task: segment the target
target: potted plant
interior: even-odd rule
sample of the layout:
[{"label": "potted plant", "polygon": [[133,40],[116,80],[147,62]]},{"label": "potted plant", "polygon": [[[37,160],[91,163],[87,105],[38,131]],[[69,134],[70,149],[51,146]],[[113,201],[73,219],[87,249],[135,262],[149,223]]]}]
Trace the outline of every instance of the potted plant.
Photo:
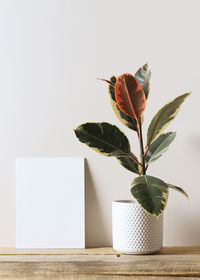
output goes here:
[{"label": "potted plant", "polygon": [[166,206],[170,188],[178,191],[188,197],[185,191],[181,188],[150,175],[147,175],[147,171],[151,163],[155,161],[166,152],[169,146],[176,136],[176,132],[171,132],[163,133],[164,130],[176,116],[184,100],[189,96],[190,92],[181,95],[170,101],[157,112],[150,123],[147,132],[147,139],[145,148],[143,141],[142,126],[144,118],[144,113],[151,86],[151,76],[152,72],[150,64],[146,63],[145,65],[141,66],[134,76],[130,74],[123,74],[117,77],[113,76],[110,80],[100,79],[107,82],[109,95],[112,107],[119,120],[126,126],[137,134],[138,139],[140,146],[140,160],[131,150],[129,141],[123,132],[116,126],[105,122],[99,123],[86,123],[79,126],[75,129],[75,133],[80,141],[96,151],[106,156],[112,156],[117,158],[123,167],[138,175],[133,180],[131,184],[131,193],[135,200],[133,201],[115,201],[112,205],[113,248],[121,252],[135,254],[144,254],[156,252],[162,247],[163,225],[163,217],[162,213]]}]

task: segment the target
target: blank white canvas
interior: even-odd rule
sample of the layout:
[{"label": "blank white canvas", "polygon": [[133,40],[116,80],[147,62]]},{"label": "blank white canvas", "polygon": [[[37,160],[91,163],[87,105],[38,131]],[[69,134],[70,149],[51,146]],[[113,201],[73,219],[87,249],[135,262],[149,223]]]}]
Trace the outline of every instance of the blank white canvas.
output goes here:
[{"label": "blank white canvas", "polygon": [[84,158],[20,158],[16,160],[16,248],[85,248],[85,206],[84,183]]}]

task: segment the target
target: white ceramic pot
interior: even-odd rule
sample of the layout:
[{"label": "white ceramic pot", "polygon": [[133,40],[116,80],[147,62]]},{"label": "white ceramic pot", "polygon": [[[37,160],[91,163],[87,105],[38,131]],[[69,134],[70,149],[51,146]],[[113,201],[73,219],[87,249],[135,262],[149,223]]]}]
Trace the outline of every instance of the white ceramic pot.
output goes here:
[{"label": "white ceramic pot", "polygon": [[113,248],[119,252],[129,254],[150,254],[158,251],[162,248],[163,240],[163,215],[161,214],[158,218],[149,214],[142,209],[139,204],[134,201],[129,201],[126,200],[122,201],[112,201],[112,224],[113,244]]}]

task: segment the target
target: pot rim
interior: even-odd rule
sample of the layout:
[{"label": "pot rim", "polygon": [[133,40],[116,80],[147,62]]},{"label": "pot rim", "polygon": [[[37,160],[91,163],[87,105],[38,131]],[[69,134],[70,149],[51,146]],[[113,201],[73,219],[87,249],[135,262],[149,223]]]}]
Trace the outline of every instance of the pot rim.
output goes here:
[{"label": "pot rim", "polygon": [[136,201],[132,200],[116,200],[112,201],[112,203],[116,203],[129,204],[136,204]]}]

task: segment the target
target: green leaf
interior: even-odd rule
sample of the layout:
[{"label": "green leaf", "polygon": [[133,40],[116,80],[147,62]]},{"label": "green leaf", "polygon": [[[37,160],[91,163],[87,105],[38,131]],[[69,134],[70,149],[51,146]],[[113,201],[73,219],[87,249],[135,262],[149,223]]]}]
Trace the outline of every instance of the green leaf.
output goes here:
[{"label": "green leaf", "polygon": [[188,199],[188,195],[182,188],[175,186],[171,184],[167,184],[168,188],[171,188],[181,193],[185,196],[186,196],[187,200]]},{"label": "green leaf", "polygon": [[129,170],[130,171],[137,174],[139,173],[138,167],[137,163],[136,163],[129,157],[125,156],[121,157],[120,156],[118,157],[117,158],[122,166]]},{"label": "green leaf", "polygon": [[[116,102],[115,95],[115,88],[111,85],[108,86],[108,91],[111,105],[114,112],[118,119],[125,125],[131,129],[135,131],[137,131],[137,124],[136,119],[134,119],[126,114],[120,110]],[[114,86],[115,85],[117,78],[114,76],[113,75],[110,79],[110,80]]]},{"label": "green leaf", "polygon": [[139,83],[143,90],[145,94],[147,100],[150,91],[151,85],[151,79],[152,71],[151,67],[149,63],[147,63],[145,64],[139,68],[137,72],[135,73],[135,77]]},{"label": "green leaf", "polygon": [[133,181],[131,185],[132,186],[131,191],[132,194],[144,210],[153,215],[158,216],[162,213],[166,206],[168,197],[168,188],[166,183],[159,179],[155,177],[147,175],[141,175],[143,176],[136,177]]},{"label": "green leaf", "polygon": [[[130,149],[130,145],[128,140],[126,136],[115,126],[105,122],[100,123],[86,123],[79,126],[75,129],[75,133],[80,142],[84,143],[97,152],[106,156],[113,156],[119,159],[121,164],[126,168],[131,171],[137,173],[139,172],[137,164],[130,158],[133,157],[137,160],[137,158],[131,153]],[[132,166],[130,159],[133,161]]]},{"label": "green leaf", "polygon": [[176,116],[179,110],[181,105],[184,101],[190,94],[190,92],[179,96],[172,100],[160,109],[156,114],[152,120],[149,126],[147,134],[147,148],[151,143],[151,142],[159,136],[162,132],[171,122]]},{"label": "green leaf", "polygon": [[176,132],[170,132],[162,134],[151,143],[149,147],[149,151],[147,153],[145,157],[145,160],[147,164],[151,163],[156,160],[161,156],[167,151],[169,146],[172,142],[174,139],[176,135]]}]

